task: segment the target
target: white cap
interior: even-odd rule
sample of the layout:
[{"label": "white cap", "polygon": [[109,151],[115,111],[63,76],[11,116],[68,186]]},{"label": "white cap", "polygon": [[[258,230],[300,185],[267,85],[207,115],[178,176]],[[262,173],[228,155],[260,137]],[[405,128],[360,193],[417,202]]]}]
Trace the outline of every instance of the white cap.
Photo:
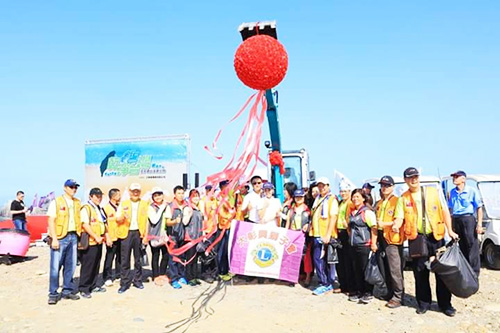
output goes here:
[{"label": "white cap", "polygon": [[162,193],[163,195],[163,191],[162,188],[158,187],[153,187],[152,191],[150,192],[153,194],[158,193]]},{"label": "white cap", "polygon": [[132,183],[129,188],[131,191],[136,190],[141,190],[141,185],[138,183]]},{"label": "white cap", "polygon": [[316,180],[316,184],[323,183],[321,184],[329,185],[330,183],[328,179],[328,178],[325,177],[321,177]]}]

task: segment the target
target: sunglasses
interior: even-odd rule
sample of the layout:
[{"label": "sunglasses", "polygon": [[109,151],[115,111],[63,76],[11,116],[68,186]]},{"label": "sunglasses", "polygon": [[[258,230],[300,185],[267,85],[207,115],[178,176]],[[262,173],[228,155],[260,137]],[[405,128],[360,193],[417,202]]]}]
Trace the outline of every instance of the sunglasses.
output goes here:
[{"label": "sunglasses", "polygon": [[252,185],[257,185],[262,184],[262,182],[253,182]]},{"label": "sunglasses", "polygon": [[78,186],[69,186],[70,189],[78,189]]},{"label": "sunglasses", "polygon": [[381,187],[391,187],[394,185],[385,184],[381,184]]}]

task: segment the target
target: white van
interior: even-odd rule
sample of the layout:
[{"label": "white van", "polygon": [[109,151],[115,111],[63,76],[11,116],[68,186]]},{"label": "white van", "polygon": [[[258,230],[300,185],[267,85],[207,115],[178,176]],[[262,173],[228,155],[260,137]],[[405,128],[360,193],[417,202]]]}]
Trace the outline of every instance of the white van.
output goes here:
[{"label": "white van", "polygon": [[[467,175],[466,181],[467,185],[477,189],[481,196],[484,204],[483,209],[483,225],[484,235],[479,235],[480,243],[480,251],[487,266],[493,269],[500,269],[500,175]],[[455,186],[451,177],[446,177],[441,180],[443,189],[448,199],[450,192]]]}]

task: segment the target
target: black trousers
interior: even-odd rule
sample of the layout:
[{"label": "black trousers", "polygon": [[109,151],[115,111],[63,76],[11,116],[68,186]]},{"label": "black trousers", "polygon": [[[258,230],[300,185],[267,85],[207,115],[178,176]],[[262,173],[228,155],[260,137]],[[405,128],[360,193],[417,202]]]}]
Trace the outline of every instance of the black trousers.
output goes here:
[{"label": "black trousers", "polygon": [[[120,285],[123,287],[129,287],[132,282],[137,283],[142,282],[141,249],[141,241],[140,234],[138,230],[130,230],[126,238],[122,240],[121,245],[121,278]],[[134,268],[135,270],[133,278],[132,276],[131,267],[130,263],[132,252],[134,256]]]},{"label": "black trousers", "polygon": [[100,264],[102,253],[102,245],[102,244],[89,246],[87,250],[81,251],[81,265],[79,287],[79,292],[89,293],[95,288],[97,287],[97,282],[99,271]]},{"label": "black trousers", "polygon": [[[150,246],[152,254],[151,264],[152,268],[152,272],[153,278],[155,278],[161,275],[166,275],[167,270],[168,258],[168,254],[166,246],[162,245],[163,246],[156,247]],[[161,261],[160,258],[160,254],[161,256]]]},{"label": "black trousers", "polygon": [[471,214],[466,214],[468,215],[455,216],[454,215],[452,219],[453,229],[458,235],[460,239],[459,242],[460,249],[471,266],[478,276],[480,272],[480,257],[479,244],[477,232],[477,222],[475,217]]},{"label": "black trousers", "polygon": [[[413,272],[415,280],[415,292],[418,306],[423,309],[429,309],[432,301],[432,297],[430,283],[430,272],[425,265],[425,263],[430,257],[412,258],[413,268]],[[442,311],[451,307],[451,294],[442,281],[435,273],[436,285],[436,290],[438,305]],[[436,241],[432,234],[429,234],[425,239],[427,244],[429,256],[433,256],[436,254],[436,250],[444,245],[444,240]]]},{"label": "black trousers", "polygon": [[198,267],[198,254],[196,250],[196,246],[193,247],[186,251],[185,256],[186,254],[186,260],[191,260],[186,266],[186,278],[188,281],[199,278]]},{"label": "black trousers", "polygon": [[[106,251],[104,264],[103,275],[103,281],[110,280],[114,280],[114,278],[120,278],[121,264],[121,239],[116,239],[118,240],[114,241],[111,247],[106,246]],[[113,259],[115,263],[115,276],[113,279],[112,269]]]},{"label": "black trousers", "polygon": [[354,291],[355,287],[353,270],[352,255],[352,251],[349,242],[349,236],[347,230],[343,230],[339,229],[339,234],[338,238],[342,246],[342,248],[337,249],[339,263],[336,265],[341,291],[350,293]]},{"label": "black trousers", "polygon": [[353,270],[355,286],[355,292],[362,295],[364,294],[371,293],[373,289],[373,286],[366,282],[364,277],[365,271],[368,261],[369,254],[371,251],[370,247],[362,246],[355,246],[351,248],[352,252],[353,264]]},{"label": "black trousers", "polygon": [[386,253],[387,243],[382,230],[378,230],[377,238],[378,246],[378,252],[377,261],[379,269],[385,281],[387,287],[388,293],[382,297],[382,298],[387,300],[391,298],[393,294],[392,281],[391,282],[389,263]]}]

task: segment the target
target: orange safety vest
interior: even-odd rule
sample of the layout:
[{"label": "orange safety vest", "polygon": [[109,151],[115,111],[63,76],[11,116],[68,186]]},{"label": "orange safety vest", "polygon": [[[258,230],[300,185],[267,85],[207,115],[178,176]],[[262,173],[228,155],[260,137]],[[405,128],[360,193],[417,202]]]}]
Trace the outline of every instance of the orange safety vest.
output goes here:
[{"label": "orange safety vest", "polygon": [[104,208],[103,208],[107,216],[108,232],[108,234],[112,242],[114,242],[119,238],[124,238],[127,236],[125,235],[120,235],[123,237],[118,237],[118,225],[116,219],[116,211],[114,207],[109,203],[107,204],[106,204]]},{"label": "orange safety vest", "polygon": [[[123,214],[127,213],[128,217],[121,222],[117,222],[117,236],[122,239],[127,237],[129,230],[131,222],[130,220],[132,216],[132,204],[131,200],[124,200],[121,204],[123,210]],[[146,232],[147,225],[148,219],[148,213],[149,203],[146,201],[141,199],[139,202],[138,213],[137,217],[138,221],[138,227],[140,234],[141,238],[145,236]],[[123,238],[120,236],[124,236]]]},{"label": "orange safety vest", "polygon": [[[97,235],[102,236],[105,232],[105,227],[103,222],[99,220],[95,210],[90,204],[84,204],[81,209],[87,209],[88,216],[89,218],[89,222],[91,230]],[[98,244],[93,237],[89,235],[89,246],[98,245]]]},{"label": "orange safety vest", "polygon": [[[399,198],[393,195],[391,195],[385,207],[384,214],[385,215],[381,216],[382,210],[383,200],[378,200],[376,212],[377,221],[389,222],[394,220],[394,215],[397,204]],[[404,229],[402,226],[399,230],[399,232],[394,232],[390,226],[388,227],[383,227],[383,234],[388,244],[399,245],[403,244],[404,240]]]},{"label": "orange safety vest", "polygon": [[[59,239],[65,238],[68,232],[69,220],[69,208],[67,204],[66,199],[62,196],[58,196],[55,201],[56,205],[56,213],[55,224],[56,238]],[[74,219],[76,232],[79,236],[81,233],[81,222],[80,217],[81,203],[79,199],[73,198]]]},{"label": "orange safety vest", "polygon": [[[425,198],[425,211],[426,223],[430,223],[434,237],[437,241],[443,239],[445,234],[445,226],[442,208],[437,188],[427,186],[424,192]],[[404,209],[404,231],[407,239],[412,240],[416,238],[418,233],[417,228],[417,223],[418,213],[416,205],[409,190],[402,194]]]},{"label": "orange safety vest", "polygon": [[[219,209],[218,214],[218,221],[219,229],[230,229],[231,223],[231,222],[235,216],[235,212],[234,208],[230,206],[229,198],[226,198],[226,201],[224,201]],[[217,200],[218,203],[217,206],[219,206],[222,201],[222,199]]]}]

